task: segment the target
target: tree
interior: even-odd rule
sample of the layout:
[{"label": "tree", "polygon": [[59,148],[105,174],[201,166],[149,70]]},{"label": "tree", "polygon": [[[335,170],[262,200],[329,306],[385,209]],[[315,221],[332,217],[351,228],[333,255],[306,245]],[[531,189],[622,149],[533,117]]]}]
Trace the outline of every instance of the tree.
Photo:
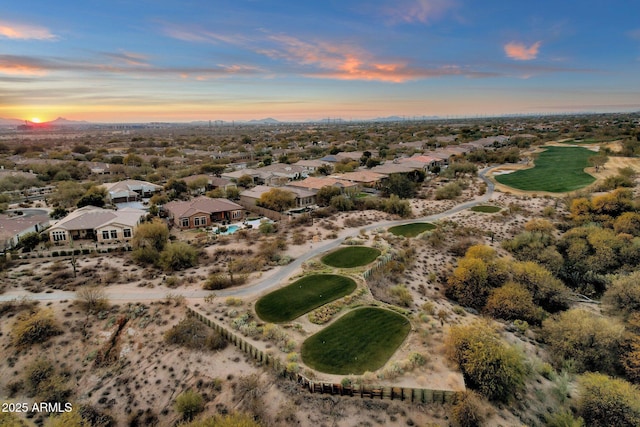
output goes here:
[{"label": "tree", "polygon": [[99,312],[107,309],[109,305],[108,300],[103,288],[96,286],[84,286],[76,291],[77,298],[84,309],[88,312]]},{"label": "tree", "polygon": [[169,230],[165,222],[159,219],[154,219],[153,221],[141,224],[137,227],[132,242],[133,249],[144,248],[149,248],[159,252],[163,250],[168,240],[169,234]]},{"label": "tree", "polygon": [[479,309],[484,307],[490,291],[490,286],[488,282],[488,273],[486,264],[481,258],[467,257],[460,260],[460,261],[448,280],[445,292],[447,296],[457,301],[462,305]]},{"label": "tree", "polygon": [[39,232],[30,232],[23,235],[19,237],[19,244],[23,249],[24,252],[30,252],[41,242],[41,238]]},{"label": "tree", "polygon": [[237,184],[245,188],[248,188],[253,186],[254,185],[254,181],[252,176],[246,174],[241,176],[237,179]]},{"label": "tree", "polygon": [[165,190],[168,194],[171,199],[176,199],[180,197],[188,192],[188,187],[184,180],[179,180],[171,178],[165,186]]},{"label": "tree", "polygon": [[179,271],[193,266],[197,263],[198,257],[197,250],[190,245],[184,242],[168,243],[161,252],[159,256],[158,265],[167,271]]},{"label": "tree", "polygon": [[610,426],[623,427],[634,427],[640,425],[640,389],[624,380],[609,377],[599,373],[587,373],[578,379],[579,389],[578,413],[589,427],[606,427]]},{"label": "tree", "polygon": [[106,202],[105,203],[106,192],[103,188],[101,192],[97,187],[92,187],[77,203],[77,207],[80,208],[86,206],[104,207]]},{"label": "tree", "polygon": [[129,153],[131,154],[127,154],[123,159],[123,163],[127,166],[130,166],[139,167],[143,165],[144,161],[139,155],[133,153]]},{"label": "tree", "polygon": [[551,313],[566,309],[568,306],[569,289],[547,269],[540,265],[534,262],[510,262],[509,269],[513,281],[522,285],[530,292],[533,298],[533,302]]},{"label": "tree", "polygon": [[640,312],[640,271],[636,271],[628,275],[624,275],[620,276],[614,280],[603,296],[602,301],[609,309],[611,313],[622,314],[624,318],[635,312]]},{"label": "tree", "polygon": [[190,421],[198,414],[204,410],[204,400],[201,395],[191,390],[188,390],[177,396],[175,403],[175,408],[177,412],[181,414],[183,420]]},{"label": "tree", "polygon": [[494,317],[506,320],[515,320],[517,319],[524,320],[530,323],[538,324],[541,322],[543,313],[541,309],[534,304],[532,294],[523,286],[517,283],[510,282],[499,288],[494,289],[489,296],[484,309],[486,313]]},{"label": "tree", "polygon": [[515,392],[522,388],[528,373],[523,356],[514,348],[504,343],[494,328],[488,323],[484,321],[476,321],[467,325],[452,326],[445,343],[447,358],[458,364],[464,376],[467,385],[489,399],[506,402],[512,397]]},{"label": "tree", "polygon": [[259,206],[279,212],[295,207],[296,203],[296,197],[294,193],[290,191],[277,188],[272,188],[272,189],[262,194],[256,204]]},{"label": "tree", "polygon": [[581,309],[572,309],[565,312],[559,313],[543,321],[543,333],[545,340],[549,345],[551,354],[556,366],[561,366],[566,359],[573,359],[576,372],[597,371],[613,373],[617,369],[624,328],[620,323],[612,319],[600,316]]},{"label": "tree", "polygon": [[596,173],[599,172],[600,168],[604,166],[608,160],[608,157],[603,153],[599,153],[596,155],[592,156],[588,158],[588,162],[595,168]]},{"label": "tree", "polygon": [[342,190],[337,187],[329,185],[321,187],[318,191],[316,195],[316,203],[320,206],[329,206],[332,198],[341,194],[342,194]]},{"label": "tree", "polygon": [[51,337],[63,333],[56,321],[52,309],[38,309],[33,312],[26,312],[19,315],[11,330],[12,344],[18,348],[23,348],[38,343],[42,343]]},{"label": "tree", "polygon": [[614,220],[613,227],[616,233],[624,233],[629,234],[633,236],[640,236],[640,214],[635,212],[625,212],[618,217]]},{"label": "tree", "polygon": [[64,208],[60,206],[58,206],[51,211],[49,215],[52,219],[60,219],[65,217],[68,213],[68,211]]},{"label": "tree", "polygon": [[397,174],[391,174],[383,185],[381,189],[384,196],[388,197],[393,194],[402,199],[410,198],[414,197],[417,191],[416,183],[409,178],[406,174]]},{"label": "tree", "polygon": [[189,189],[192,193],[196,193],[202,190],[206,190],[207,186],[209,182],[209,178],[205,176],[201,176],[197,178],[188,183],[187,185]]},{"label": "tree", "polygon": [[49,196],[49,198],[53,205],[62,207],[63,208],[69,208],[76,205],[77,201],[85,194],[86,190],[80,183],[73,181],[62,181],[57,184],[55,192]]}]

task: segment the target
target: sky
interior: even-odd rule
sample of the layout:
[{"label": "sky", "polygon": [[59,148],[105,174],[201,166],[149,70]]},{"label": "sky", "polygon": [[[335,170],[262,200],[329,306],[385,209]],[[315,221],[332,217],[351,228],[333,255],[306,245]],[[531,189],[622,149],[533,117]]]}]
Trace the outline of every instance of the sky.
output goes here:
[{"label": "sky", "polygon": [[203,0],[29,0],[4,2],[0,9],[0,118],[52,120],[58,117],[96,122],[123,122],[276,119],[288,122],[336,118],[354,120],[393,116],[412,117],[431,116],[447,117],[553,113],[640,111],[640,0],[317,0],[313,1]]}]

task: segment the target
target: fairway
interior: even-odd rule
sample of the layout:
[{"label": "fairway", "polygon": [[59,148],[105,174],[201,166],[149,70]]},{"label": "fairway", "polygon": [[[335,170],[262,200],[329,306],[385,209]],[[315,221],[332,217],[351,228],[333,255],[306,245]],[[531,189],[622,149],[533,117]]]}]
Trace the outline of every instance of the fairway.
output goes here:
[{"label": "fairway", "polygon": [[595,178],[583,171],[588,165],[588,158],[595,155],[593,151],[580,147],[557,147],[553,146],[540,153],[535,162],[535,168],[520,170],[510,174],[500,175],[495,176],[496,181],[507,186],[526,191],[542,191],[558,193],[577,190],[594,182]]},{"label": "fairway", "polygon": [[411,327],[407,318],[393,311],[372,307],[367,307],[354,310],[347,314],[325,329],[308,338],[303,344],[301,353],[304,363],[316,370],[326,373],[347,375],[352,374],[358,375],[368,371],[372,372],[382,367],[402,343],[410,331]]},{"label": "fairway", "polygon": [[375,260],[381,253],[378,249],[364,246],[350,246],[339,249],[324,256],[321,260],[324,264],[338,268],[350,268],[367,265]]},{"label": "fairway", "polygon": [[484,205],[478,205],[480,206],[475,206],[470,208],[471,211],[485,213],[494,213],[499,212],[502,208],[496,206]]},{"label": "fairway", "polygon": [[283,322],[290,321],[320,306],[349,294],[355,290],[357,285],[353,279],[339,275],[327,274],[318,274],[304,277],[285,287],[268,294],[258,300],[255,307],[256,312],[261,319],[270,322]]},{"label": "fairway", "polygon": [[437,227],[433,224],[429,223],[412,223],[391,227],[388,231],[395,235],[399,236],[410,237],[415,237],[424,232],[435,229]]}]

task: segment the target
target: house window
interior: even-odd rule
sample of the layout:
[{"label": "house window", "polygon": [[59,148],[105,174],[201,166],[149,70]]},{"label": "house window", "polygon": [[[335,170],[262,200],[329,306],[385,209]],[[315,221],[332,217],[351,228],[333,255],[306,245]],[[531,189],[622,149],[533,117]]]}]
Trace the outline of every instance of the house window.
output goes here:
[{"label": "house window", "polygon": [[123,234],[124,238],[130,238],[132,237],[132,233],[130,228],[129,230],[128,228],[123,230]]},{"label": "house window", "polygon": [[52,234],[53,241],[57,242],[58,241],[62,241],[66,240],[66,233],[63,231],[53,231]]},{"label": "house window", "polygon": [[198,217],[194,218],[194,225],[197,226],[206,226],[207,222],[207,221],[206,217]]},{"label": "house window", "polygon": [[232,214],[232,218],[234,218],[235,219],[240,217],[241,216],[241,212],[239,211],[233,211]]},{"label": "house window", "polygon": [[111,229],[110,234],[111,239],[116,239],[118,238],[117,234],[117,230],[112,230]]},{"label": "house window", "polygon": [[103,230],[102,233],[102,239],[104,240],[108,240],[109,238],[109,231],[105,230]]},{"label": "house window", "polygon": [[189,227],[189,218],[185,218],[181,219],[181,226],[184,227]]}]

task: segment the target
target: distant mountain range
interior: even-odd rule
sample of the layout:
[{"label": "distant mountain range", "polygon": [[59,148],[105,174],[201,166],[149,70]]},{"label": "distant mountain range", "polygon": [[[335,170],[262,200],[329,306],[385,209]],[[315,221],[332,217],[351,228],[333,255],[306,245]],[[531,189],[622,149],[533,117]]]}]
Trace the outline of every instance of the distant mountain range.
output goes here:
[{"label": "distant mountain range", "polygon": [[7,118],[0,118],[0,126],[9,126],[28,125],[36,127],[63,126],[70,126],[89,125],[92,123],[85,121],[78,121],[70,120],[60,117],[59,117],[54,120],[46,122],[37,123],[26,120]]},{"label": "distant mountain range", "polygon": [[[26,120],[7,118],[0,118],[0,126],[5,127],[16,127],[22,125],[28,125],[36,128],[59,127],[72,126],[81,127],[95,125],[103,125],[106,123],[97,123],[85,121],[69,120],[63,117],[59,117],[54,120],[40,123],[36,123]],[[306,122],[325,123],[330,123],[367,122],[396,122],[416,120],[436,120],[442,118],[438,116],[389,116],[365,120],[346,120],[342,118],[327,118],[314,120],[310,119]],[[240,124],[259,125],[274,125],[288,123],[269,117],[261,119],[228,121],[218,120],[205,121],[205,120],[193,121],[187,124],[198,126],[206,126],[210,124],[215,126],[222,125],[228,125],[232,123]],[[167,125],[185,125],[185,123],[177,123],[166,122]],[[148,122],[152,124],[157,122]],[[140,124],[145,124],[141,121]]]},{"label": "distant mountain range", "polygon": [[25,124],[23,120],[15,119],[10,119],[0,118],[0,126],[16,126],[21,124]]}]

